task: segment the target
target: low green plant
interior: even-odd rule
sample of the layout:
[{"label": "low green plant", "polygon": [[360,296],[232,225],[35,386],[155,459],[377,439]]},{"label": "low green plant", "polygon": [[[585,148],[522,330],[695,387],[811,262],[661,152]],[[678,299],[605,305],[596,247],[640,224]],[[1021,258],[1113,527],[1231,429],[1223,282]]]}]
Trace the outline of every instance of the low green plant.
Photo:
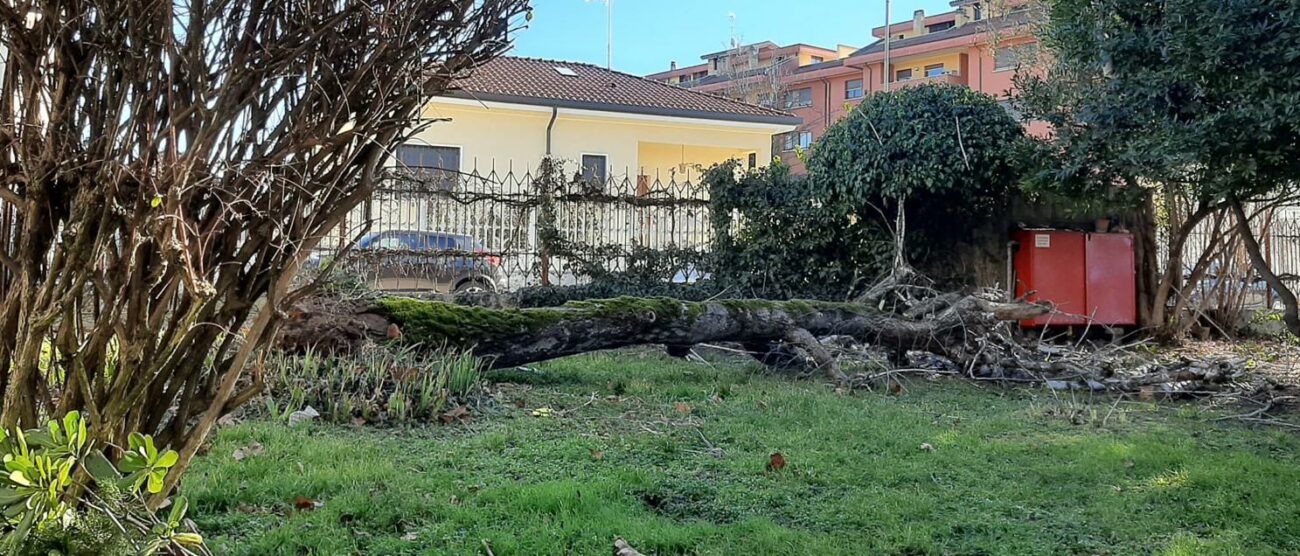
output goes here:
[{"label": "low green plant", "polygon": [[439,350],[397,349],[384,346],[370,346],[356,353],[345,355],[326,355],[312,351],[297,355],[281,353],[271,356],[266,365],[265,378],[267,386],[266,411],[273,418],[287,420],[292,413],[311,406],[330,422],[349,423],[359,418],[367,422],[401,422],[432,420],[445,411],[451,403],[465,402],[479,391],[484,364],[469,351],[445,349]]},{"label": "low green plant", "polygon": [[129,436],[129,445],[116,467],[105,455],[103,449],[89,440],[86,420],[75,410],[59,420],[50,420],[44,429],[0,431],[0,452],[3,456],[5,474],[0,479],[0,546],[5,554],[75,555],[110,554],[206,553],[202,538],[184,521],[188,503],[181,495],[170,499],[170,511],[165,519],[160,519],[146,506],[143,495],[161,493],[166,475],[178,461],[178,453],[170,449],[158,450],[150,436],[134,433]]}]

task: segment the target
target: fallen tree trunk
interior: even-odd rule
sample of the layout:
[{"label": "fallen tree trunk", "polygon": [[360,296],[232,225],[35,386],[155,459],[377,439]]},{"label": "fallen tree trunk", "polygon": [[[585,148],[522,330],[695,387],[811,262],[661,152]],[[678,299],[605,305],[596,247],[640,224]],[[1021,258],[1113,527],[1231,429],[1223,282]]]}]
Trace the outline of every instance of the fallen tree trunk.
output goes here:
[{"label": "fallen tree trunk", "polygon": [[[968,295],[923,318],[910,318],[882,312],[867,304],[802,301],[730,300],[688,302],[664,298],[623,298],[571,302],[561,307],[517,309],[462,306],[445,302],[398,298],[348,302],[314,300],[290,315],[280,332],[279,345],[286,350],[301,351],[310,348],[328,351],[349,350],[366,341],[396,341],[410,345],[463,348],[489,359],[494,367],[509,367],[588,352],[645,344],[662,344],[678,350],[698,344],[732,342],[754,345],[787,341],[799,346],[818,336],[844,335],[901,352],[910,349],[944,351],[963,342],[966,334],[1001,322],[1030,318],[1048,313],[1049,307],[1021,302],[1005,303]],[[833,361],[825,361],[819,346],[807,346],[812,356],[832,377],[841,378]]]}]

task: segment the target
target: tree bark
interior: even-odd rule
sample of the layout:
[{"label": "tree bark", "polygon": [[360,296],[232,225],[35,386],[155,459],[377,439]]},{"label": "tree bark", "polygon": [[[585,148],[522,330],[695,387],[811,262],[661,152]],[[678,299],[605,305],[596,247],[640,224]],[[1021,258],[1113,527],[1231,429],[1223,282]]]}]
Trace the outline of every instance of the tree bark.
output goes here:
[{"label": "tree bark", "polygon": [[1232,199],[1229,204],[1236,217],[1239,234],[1253,266],[1268,286],[1277,294],[1279,299],[1283,304],[1283,321],[1290,333],[1296,336],[1300,336],[1300,305],[1295,294],[1278,275],[1273,272],[1263,255],[1261,245],[1250,228],[1249,219],[1240,200]]},{"label": "tree bark", "polygon": [[[1037,304],[1000,302],[969,295],[925,318],[910,318],[881,312],[869,304],[804,301],[724,300],[695,303],[662,298],[623,298],[577,302],[554,308],[494,309],[401,298],[385,298],[369,303],[316,303],[303,305],[280,330],[279,345],[290,352],[311,349],[327,351],[349,350],[367,341],[387,341],[399,331],[399,342],[408,345],[469,349],[498,369],[595,351],[647,344],[686,346],[704,343],[736,342],[750,345],[795,340],[806,343],[810,336],[843,335],[896,350],[921,349],[943,352],[962,344],[966,335],[1005,321],[1028,319],[1048,313],[1049,307]],[[824,367],[830,377],[840,372],[833,366]]]}]

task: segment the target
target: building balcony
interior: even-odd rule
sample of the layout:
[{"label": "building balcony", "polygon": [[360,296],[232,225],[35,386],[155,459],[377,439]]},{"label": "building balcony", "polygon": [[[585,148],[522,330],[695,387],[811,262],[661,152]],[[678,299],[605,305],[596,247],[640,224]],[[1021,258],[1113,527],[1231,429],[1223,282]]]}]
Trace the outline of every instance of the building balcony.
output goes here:
[{"label": "building balcony", "polygon": [[928,84],[947,84],[963,86],[967,85],[966,77],[955,71],[931,77],[918,77],[895,81],[892,86],[897,89]]}]

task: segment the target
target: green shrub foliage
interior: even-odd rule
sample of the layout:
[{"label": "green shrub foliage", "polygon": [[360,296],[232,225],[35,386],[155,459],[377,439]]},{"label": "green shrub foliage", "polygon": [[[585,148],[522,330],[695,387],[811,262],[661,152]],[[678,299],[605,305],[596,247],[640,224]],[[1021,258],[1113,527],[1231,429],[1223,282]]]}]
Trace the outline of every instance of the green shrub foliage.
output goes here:
[{"label": "green shrub foliage", "polygon": [[151,436],[131,433],[119,464],[114,465],[90,439],[87,421],[75,410],[60,420],[50,420],[44,429],[0,431],[0,448],[6,472],[0,477],[0,553],[46,555],[155,554],[165,552],[205,552],[201,537],[183,522],[189,505],[183,496],[173,497],[166,519],[157,518],[146,506],[142,495],[161,493],[166,476],[180,459],[175,450],[157,449]]},{"label": "green shrub foliage", "polygon": [[777,164],[765,169],[742,172],[736,162],[716,166],[705,175],[713,204],[712,216],[715,236],[714,257],[711,266],[717,281],[731,289],[737,296],[773,298],[842,296],[855,280],[855,276],[873,275],[879,271],[878,261],[887,260],[889,245],[876,233],[864,234],[866,227],[850,228],[846,214],[827,206],[806,176],[791,175],[787,167]]},{"label": "green shrub foliage", "polygon": [[485,364],[467,351],[446,349],[431,352],[382,346],[370,346],[360,352],[346,356],[322,354],[312,351],[299,355],[277,353],[268,358],[265,370],[266,390],[265,411],[272,418],[288,420],[293,413],[312,406],[325,420],[336,423],[351,423],[358,419],[371,423],[396,424],[435,420],[454,404],[466,402],[481,391],[481,377]]},{"label": "green shrub foliage", "polygon": [[992,97],[960,86],[926,85],[871,95],[814,144],[807,158],[808,176],[793,176],[782,166],[742,173],[734,163],[717,167],[706,176],[714,204],[717,259],[714,268],[720,281],[744,290],[780,297],[805,292],[815,297],[842,297],[863,289],[889,268],[893,253],[893,222],[900,201],[906,209],[908,260],[928,273],[940,275],[960,243],[972,241],[978,229],[999,224],[1022,173],[1015,161],[1025,142],[1022,126]]},{"label": "green shrub foliage", "polygon": [[[872,95],[828,130],[812,149],[807,165],[815,193],[830,206],[840,208],[865,219],[879,218],[880,203],[904,200],[927,211],[918,214],[961,218],[961,224],[989,216],[1005,206],[1019,175],[1012,155],[1024,134],[1021,125],[990,96],[965,87],[932,84]],[[951,227],[949,221],[933,228]]]}]

